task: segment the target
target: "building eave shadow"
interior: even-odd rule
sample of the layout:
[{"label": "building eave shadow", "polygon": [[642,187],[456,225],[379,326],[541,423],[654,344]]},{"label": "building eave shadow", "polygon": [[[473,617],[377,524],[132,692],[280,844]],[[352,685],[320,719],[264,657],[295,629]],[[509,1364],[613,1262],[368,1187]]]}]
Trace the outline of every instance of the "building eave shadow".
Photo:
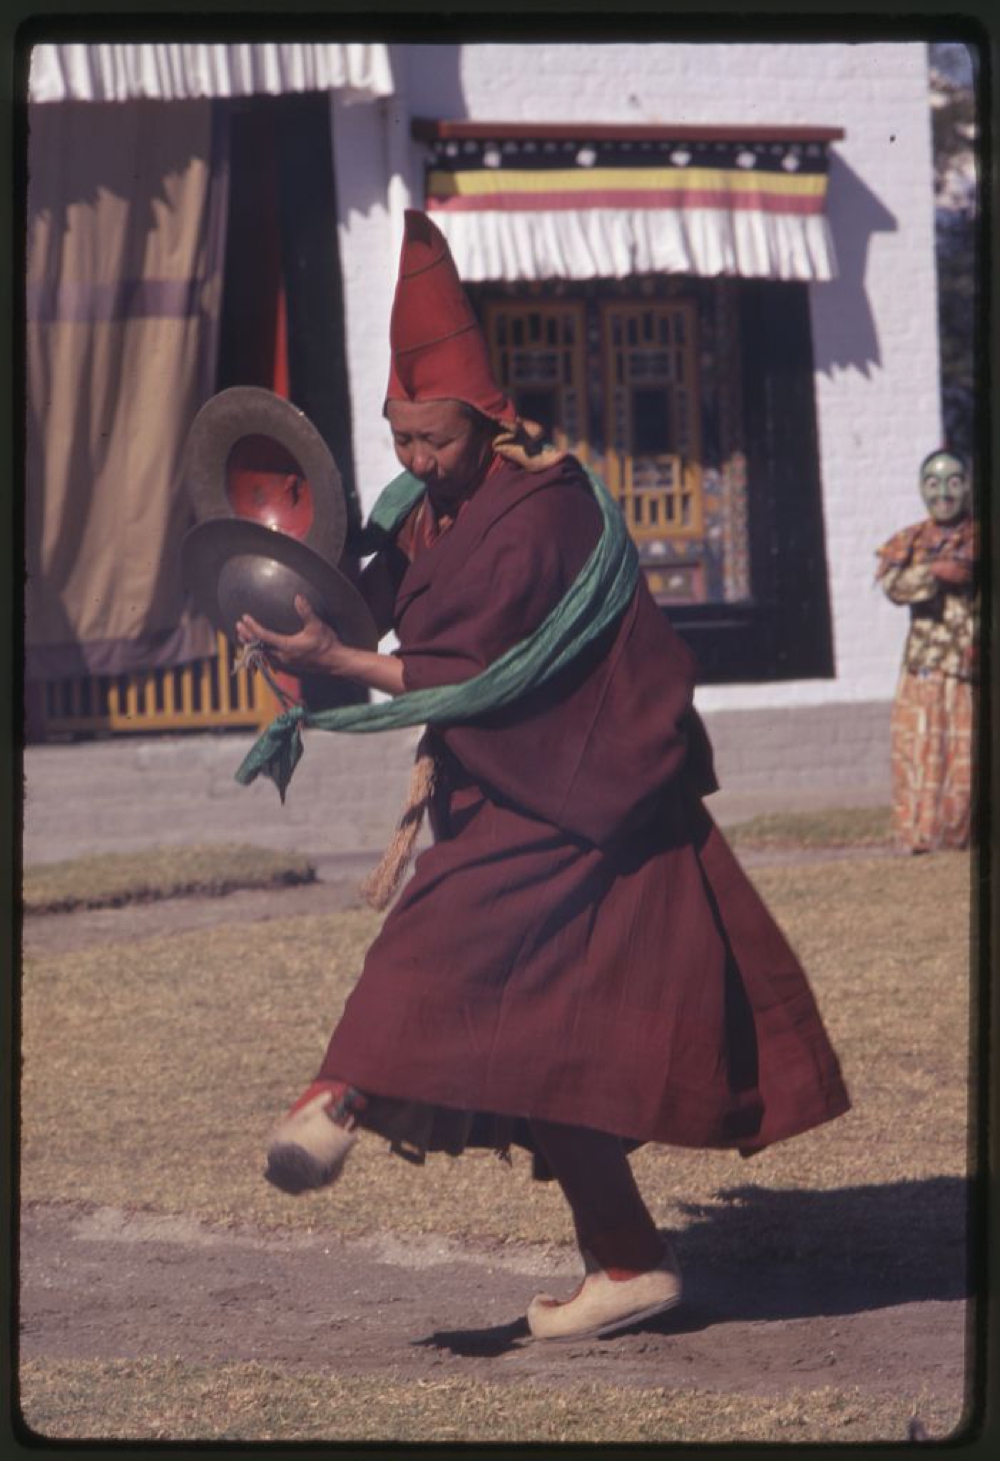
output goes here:
[{"label": "building eave shadow", "polygon": [[815,369],[830,374],[834,368],[854,367],[866,376],[882,362],[875,317],[865,287],[870,242],[873,234],[898,231],[898,220],[861,178],[835,151],[830,157],[827,214],[837,262],[837,278],[811,285],[814,320]]}]

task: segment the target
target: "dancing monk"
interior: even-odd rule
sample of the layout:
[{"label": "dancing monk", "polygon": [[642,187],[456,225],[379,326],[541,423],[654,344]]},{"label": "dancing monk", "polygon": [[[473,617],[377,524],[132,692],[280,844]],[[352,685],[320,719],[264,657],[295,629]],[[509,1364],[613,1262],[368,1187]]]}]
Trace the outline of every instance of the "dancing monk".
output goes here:
[{"label": "dancing monk", "polygon": [[652,601],[616,506],[574,458],[545,446],[493,379],[484,341],[442,235],[422,213],[408,212],[391,323],[391,363],[385,413],[399,460],[418,490],[365,572],[364,591],[382,632],[394,627],[399,647],[392,655],[347,647],[301,598],[302,632],[281,636],[244,617],[240,639],[262,641],[282,668],[348,677],[414,706],[424,722],[433,845],[424,851],[374,942],[314,1081],[274,1132],[268,1156],[269,1179],[290,1193],[323,1186],[338,1176],[359,1126],[381,1133],[410,1154],[516,1143],[532,1152],[536,1176],[556,1179],[571,1209],[585,1277],[565,1301],[541,1294],[529,1305],[528,1326],[538,1339],[605,1334],[678,1303],[682,1286],[676,1258],[637,1190],[626,1153],[645,1142],[754,1152],[838,1116],[850,1103],[802,967],[701,803],[717,787],[708,738],[693,708],[694,658]]}]

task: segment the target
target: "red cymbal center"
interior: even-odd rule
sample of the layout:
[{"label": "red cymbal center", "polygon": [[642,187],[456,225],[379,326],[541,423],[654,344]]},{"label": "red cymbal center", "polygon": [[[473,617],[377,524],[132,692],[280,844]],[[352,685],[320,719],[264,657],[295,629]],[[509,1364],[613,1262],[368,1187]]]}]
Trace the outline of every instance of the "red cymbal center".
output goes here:
[{"label": "red cymbal center", "polygon": [[313,500],[311,487],[298,462],[282,444],[270,437],[256,434],[240,438],[233,446],[226,463],[226,494],[235,515],[284,532],[298,539],[305,539],[313,524]]}]

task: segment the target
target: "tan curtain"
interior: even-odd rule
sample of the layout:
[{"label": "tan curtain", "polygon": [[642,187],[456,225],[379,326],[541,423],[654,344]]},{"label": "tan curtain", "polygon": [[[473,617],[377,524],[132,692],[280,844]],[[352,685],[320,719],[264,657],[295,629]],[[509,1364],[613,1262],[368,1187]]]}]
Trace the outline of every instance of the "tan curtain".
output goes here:
[{"label": "tan curtain", "polygon": [[215,640],[205,620],[191,618],[185,608],[179,572],[179,541],[192,516],[178,468],[189,421],[214,388],[223,267],[226,192],[225,141],[214,127],[211,101],[66,103],[29,107],[26,339],[27,351],[27,677],[33,679],[120,672],[177,663],[210,651]]}]

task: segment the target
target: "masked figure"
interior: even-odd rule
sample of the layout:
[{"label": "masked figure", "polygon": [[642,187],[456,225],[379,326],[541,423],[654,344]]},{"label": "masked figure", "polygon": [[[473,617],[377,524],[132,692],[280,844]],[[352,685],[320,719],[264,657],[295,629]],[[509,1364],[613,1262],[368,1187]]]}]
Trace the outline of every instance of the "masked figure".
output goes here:
[{"label": "masked figure", "polygon": [[909,608],[910,624],[891,722],[894,831],[900,846],[914,853],[966,848],[970,841],[972,756],[973,686],[976,676],[975,603],[976,533],[970,513],[970,484],[967,466],[956,453],[940,449],[927,457],[920,468],[920,487],[928,518],[895,534],[879,551],[877,580],[891,601]]},{"label": "masked figure", "polygon": [[[284,667],[345,675],[395,696],[430,695],[426,743],[435,768],[431,815],[434,837],[377,936],[313,1083],[273,1134],[267,1174],[287,1192],[324,1185],[338,1175],[358,1125],[382,1133],[407,1155],[520,1144],[533,1153],[536,1176],[557,1179],[571,1210],[584,1268],[583,1283],[566,1301],[540,1294],[528,1309],[529,1328],[539,1339],[606,1333],[680,1301],[677,1260],[637,1191],[626,1152],[646,1141],[753,1153],[835,1117],[850,1103],[803,970],[701,802],[716,786],[708,737],[692,706],[695,662],[644,586],[619,514],[573,457],[545,448],[492,378],[486,346],[441,234],[422,213],[409,212],[391,324],[392,361],[385,410],[399,462],[423,490],[366,571],[363,587],[374,615],[399,638],[394,655],[347,648],[302,603],[303,631],[282,637],[244,619],[239,634],[266,642]],[[440,707],[458,684],[494,696],[499,679],[554,655],[560,668],[517,695],[456,719]],[[589,602],[594,564],[611,541],[618,567]]]}]

